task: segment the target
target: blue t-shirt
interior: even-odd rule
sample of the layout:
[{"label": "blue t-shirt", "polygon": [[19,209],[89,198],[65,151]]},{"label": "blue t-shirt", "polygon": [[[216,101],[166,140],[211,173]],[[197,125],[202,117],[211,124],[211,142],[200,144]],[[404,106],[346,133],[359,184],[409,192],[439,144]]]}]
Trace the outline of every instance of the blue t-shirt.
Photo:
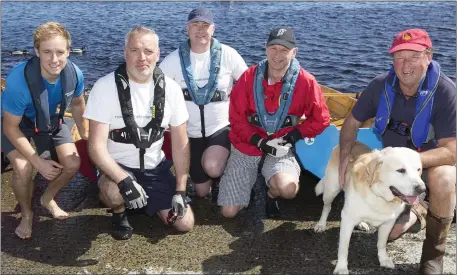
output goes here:
[{"label": "blue t-shirt", "polygon": [[[456,85],[447,77],[442,72],[438,82],[438,86],[434,98],[431,115],[430,122],[434,129],[435,133],[435,140],[452,137],[456,137]],[[352,111],[352,114],[356,120],[362,122],[368,119],[375,117],[381,97],[381,93],[384,91],[387,72],[378,76],[371,81],[362,93],[360,97],[357,101]],[[416,112],[416,105],[417,97],[405,98],[397,81],[395,99],[391,114],[391,119],[412,125]],[[391,130],[387,129],[382,137],[384,147],[390,146],[395,147],[408,147],[407,136],[400,135]],[[431,149],[436,147],[436,143],[430,142],[421,147],[425,150]]]},{"label": "blue t-shirt", "polygon": [[[33,121],[35,117],[35,109],[33,104],[32,97],[25,78],[24,71],[27,62],[23,62],[14,67],[7,76],[5,89],[2,93],[1,102],[2,109],[1,110],[1,116],[3,116],[3,112],[4,110],[16,116],[22,116],[24,115]],[[62,84],[61,86],[60,75],[56,82],[51,84],[43,78],[48,93],[49,105],[49,110],[50,114],[55,114],[57,110],[57,106],[62,102]],[[73,97],[78,97],[82,95],[84,90],[84,78],[80,69],[75,65],[78,82],[77,87],[74,93]]]}]

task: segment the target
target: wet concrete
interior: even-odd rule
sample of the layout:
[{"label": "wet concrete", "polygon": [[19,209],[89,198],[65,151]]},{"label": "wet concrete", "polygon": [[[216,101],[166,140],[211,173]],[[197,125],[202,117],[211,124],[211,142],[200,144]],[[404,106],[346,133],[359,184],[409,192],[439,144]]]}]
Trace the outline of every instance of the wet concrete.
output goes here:
[{"label": "wet concrete", "polygon": [[[312,189],[316,183],[316,178],[304,173],[301,178],[301,188],[295,200],[281,202],[283,218],[275,220],[263,220],[264,209],[263,186],[256,184],[256,196],[250,207],[242,211],[239,216],[231,220],[223,219],[209,199],[194,199],[192,204],[196,217],[196,226],[192,232],[181,234],[163,224],[159,218],[139,215],[129,218],[134,230],[134,236],[128,241],[114,241],[109,234],[111,222],[109,213],[98,204],[95,185],[79,174],[66,189],[61,191],[57,199],[65,210],[71,210],[71,217],[63,222],[55,220],[34,200],[35,219],[32,239],[24,241],[15,237],[14,231],[19,221],[19,211],[11,187],[11,172],[2,175],[2,191],[1,272],[5,274],[79,274],[112,273],[116,274],[201,273],[249,273],[328,274],[333,271],[337,254],[339,227],[339,212],[342,206],[342,197],[337,198],[329,218],[328,231],[322,234],[314,233],[313,228],[319,218],[322,207],[321,197],[315,197]],[[349,271],[354,274],[418,274],[422,242],[425,237],[424,231],[414,235],[406,234],[403,238],[388,245],[388,252],[397,266],[393,271],[379,267],[377,258],[376,241],[377,233],[354,231],[351,241],[349,259]],[[448,237],[445,270],[447,274],[455,274],[456,268],[455,223]],[[45,189],[45,180],[37,174],[35,198]]]}]

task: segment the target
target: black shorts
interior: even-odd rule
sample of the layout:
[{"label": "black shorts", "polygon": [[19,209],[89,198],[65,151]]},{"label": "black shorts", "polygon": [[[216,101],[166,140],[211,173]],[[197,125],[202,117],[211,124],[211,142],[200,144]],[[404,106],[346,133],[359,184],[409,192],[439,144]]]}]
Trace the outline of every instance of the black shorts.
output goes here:
[{"label": "black shorts", "polygon": [[[49,150],[51,157],[54,161],[58,161],[56,152],[55,147],[68,143],[74,143],[72,136],[68,127],[64,122],[61,127],[58,133],[50,139],[49,136],[36,136],[32,129],[26,129],[20,128],[24,135],[29,141],[32,139],[35,145],[37,154],[40,155],[44,152]],[[16,149],[14,146],[4,134],[3,129],[3,121],[2,119],[1,136],[1,149],[5,156],[12,151]]]},{"label": "black shorts", "polygon": [[172,199],[176,192],[176,182],[173,165],[172,161],[164,159],[160,164],[153,169],[146,169],[145,172],[141,172],[140,169],[130,168],[120,164],[119,165],[141,185],[149,198],[147,200],[147,205],[143,209],[135,210],[135,212],[146,212],[152,216],[158,211],[172,208]]},{"label": "black shorts", "polygon": [[215,145],[219,145],[225,148],[230,152],[231,146],[230,141],[228,135],[230,130],[230,126],[227,126],[215,132],[215,133],[210,136],[206,137],[206,145],[203,138],[189,138],[190,144],[190,154],[191,152],[190,161],[190,176],[193,183],[197,184],[207,182],[210,178],[205,172],[202,166],[201,160],[204,152],[208,147]]}]

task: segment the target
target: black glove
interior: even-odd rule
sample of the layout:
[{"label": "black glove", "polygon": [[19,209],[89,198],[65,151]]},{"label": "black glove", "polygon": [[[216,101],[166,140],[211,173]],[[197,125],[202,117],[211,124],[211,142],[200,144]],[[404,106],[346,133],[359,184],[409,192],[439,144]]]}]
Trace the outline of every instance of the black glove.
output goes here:
[{"label": "black glove", "polygon": [[256,146],[263,152],[268,154],[274,157],[282,157],[286,155],[289,151],[291,145],[287,146],[284,145],[285,141],[281,138],[277,138],[270,140],[262,138],[259,134],[254,134],[251,138],[250,143]]},{"label": "black glove", "polygon": [[295,143],[303,138],[300,131],[296,128],[295,128],[282,137],[285,141],[286,145],[288,143],[292,145],[293,146],[295,146]]},{"label": "black glove", "polygon": [[181,218],[184,217],[187,211],[188,203],[187,201],[188,199],[185,191],[177,191],[175,195],[173,196],[172,201],[172,210],[175,216],[177,216],[177,218]]},{"label": "black glove", "polygon": [[145,192],[143,188],[135,181],[129,176],[118,183],[119,188],[122,196],[128,208],[132,208],[134,209],[143,207],[147,205],[147,199],[148,197]]}]

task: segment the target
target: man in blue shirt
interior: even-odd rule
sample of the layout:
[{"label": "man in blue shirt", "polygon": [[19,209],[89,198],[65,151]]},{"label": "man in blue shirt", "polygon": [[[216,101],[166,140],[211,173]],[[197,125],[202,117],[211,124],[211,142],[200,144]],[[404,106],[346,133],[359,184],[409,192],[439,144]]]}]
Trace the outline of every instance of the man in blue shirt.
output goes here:
[{"label": "man in blue shirt", "polygon": [[340,158],[340,184],[344,185],[344,175],[349,159],[349,153],[354,142],[358,129],[363,121],[375,117],[375,128],[382,133],[383,146],[406,147],[419,151],[424,171],[422,176],[427,186],[429,205],[428,210],[425,202],[407,207],[404,213],[399,217],[390,234],[389,239],[394,240],[406,232],[416,232],[426,226],[426,237],[423,246],[420,269],[420,274],[443,274],[443,257],[445,253],[446,237],[451,224],[456,203],[455,187],[456,183],[456,111],[456,86],[440,69],[440,65],[432,59],[433,52],[432,43],[426,31],[421,29],[410,29],[397,34],[389,51],[393,59],[393,67],[389,72],[378,76],[370,82],[358,100],[351,113],[345,121],[341,131],[340,140],[341,151]]},{"label": "man in blue shirt", "polygon": [[[34,46],[36,55],[27,61],[18,65],[11,70],[7,77],[5,90],[2,94],[2,137],[1,141],[2,151],[8,158],[13,169],[12,187],[21,208],[21,221],[15,232],[20,239],[31,239],[33,214],[31,204],[33,189],[32,172],[34,167],[50,182],[40,200],[41,204],[50,211],[54,218],[61,219],[68,219],[68,214],[59,207],[54,200],[56,193],[74,177],[80,167],[80,159],[68,128],[63,121],[63,116],[67,107],[71,105],[71,110],[75,121],[82,138],[87,139],[88,128],[82,117],[85,110],[85,103],[83,95],[84,87],[84,81],[82,73],[77,66],[68,60],[71,39],[70,35],[63,25],[55,22],[49,22],[39,26],[34,33]],[[47,150],[51,151],[52,160],[47,160],[40,157],[41,153]],[[31,146],[30,139],[34,140],[36,150]]]}]

